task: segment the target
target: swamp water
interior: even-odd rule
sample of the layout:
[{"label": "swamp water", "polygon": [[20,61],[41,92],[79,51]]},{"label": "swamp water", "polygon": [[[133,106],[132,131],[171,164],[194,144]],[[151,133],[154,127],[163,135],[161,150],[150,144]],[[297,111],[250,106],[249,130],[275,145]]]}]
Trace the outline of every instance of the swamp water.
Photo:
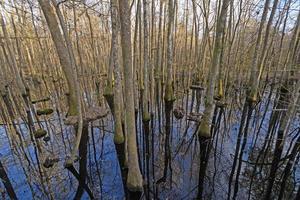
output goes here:
[{"label": "swamp water", "polygon": [[[42,126],[48,132],[49,142],[39,138],[39,144],[42,149],[41,158],[54,158],[58,160],[52,167],[43,169],[45,177],[41,178],[37,164],[35,149],[31,142],[27,126],[21,119],[15,122],[25,142],[25,148],[30,164],[25,160],[23,150],[18,146],[14,148],[11,142],[12,138],[8,138],[9,127],[5,125],[0,126],[0,145],[1,159],[11,182],[19,199],[73,199],[78,187],[78,181],[69,171],[64,168],[65,157],[70,153],[74,136],[74,131],[72,127],[66,126],[57,113],[43,118]],[[197,196],[199,167],[199,142],[196,134],[198,126],[197,121],[203,109],[201,103],[204,98],[197,98],[189,92],[188,99],[186,93],[176,100],[172,109],[183,108],[184,117],[178,120],[172,113],[170,142],[171,152],[171,166],[168,170],[166,181],[162,182],[157,181],[163,176],[164,166],[164,158],[165,130],[164,107],[160,103],[160,109],[156,106],[154,114],[150,123],[150,153],[149,168],[150,180],[149,191],[151,198],[164,199],[193,199]],[[274,98],[268,99],[269,95],[266,91],[261,102],[255,107],[250,121],[247,139],[242,157],[241,172],[239,178],[237,199],[243,199],[249,196],[249,189],[251,184],[251,199],[259,199],[263,194],[268,176],[268,169],[273,155],[270,150],[275,141],[274,136],[267,139],[273,142],[264,146],[266,138],[274,101]],[[87,182],[96,199],[122,199],[124,194],[119,165],[113,140],[113,119],[110,113],[106,117],[89,124],[89,133],[86,158]],[[204,199],[227,199],[228,187],[238,135],[241,117],[241,109],[236,102],[236,97],[228,100],[228,105],[217,111],[214,136],[211,142],[211,149],[204,182]],[[146,184],[146,159],[143,126],[140,113],[137,114],[137,127],[140,163],[141,169]],[[293,197],[299,180],[299,166],[296,162],[286,184],[286,196]],[[299,133],[299,115],[291,125],[285,143],[283,159],[286,155]],[[257,156],[262,153],[263,148],[269,148],[268,152],[263,156],[264,160],[257,160]],[[3,188],[0,199],[8,199]],[[278,178],[282,177],[283,166],[279,169]],[[81,199],[90,199],[85,191]],[[79,162],[74,166],[78,169]],[[279,183],[275,183],[277,189]],[[255,167],[256,172],[252,173]]]}]

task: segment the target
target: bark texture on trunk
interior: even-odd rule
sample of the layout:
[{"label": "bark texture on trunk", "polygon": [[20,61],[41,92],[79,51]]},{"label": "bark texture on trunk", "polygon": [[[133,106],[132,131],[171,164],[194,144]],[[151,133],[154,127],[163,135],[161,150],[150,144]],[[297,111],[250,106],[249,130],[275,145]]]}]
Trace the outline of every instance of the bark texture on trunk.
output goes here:
[{"label": "bark texture on trunk", "polygon": [[200,137],[211,138],[210,129],[211,117],[213,112],[214,102],[214,97],[216,82],[219,70],[220,64],[221,49],[222,38],[225,27],[227,12],[227,10],[230,0],[223,0],[223,2],[220,15],[217,22],[215,41],[212,60],[209,71],[205,100],[205,108],[202,119],[200,123],[198,134]]},{"label": "bark texture on trunk", "polygon": [[128,0],[119,0],[119,5],[121,28],[121,41],[123,60],[124,69],[125,89],[125,95],[124,99],[126,103],[125,104],[125,118],[127,138],[128,160],[128,169],[127,184],[128,190],[134,192],[138,192],[143,190],[143,181],[139,166],[137,149],[136,136],[135,112],[134,107],[134,93],[132,61],[131,38],[131,28],[129,3]]}]

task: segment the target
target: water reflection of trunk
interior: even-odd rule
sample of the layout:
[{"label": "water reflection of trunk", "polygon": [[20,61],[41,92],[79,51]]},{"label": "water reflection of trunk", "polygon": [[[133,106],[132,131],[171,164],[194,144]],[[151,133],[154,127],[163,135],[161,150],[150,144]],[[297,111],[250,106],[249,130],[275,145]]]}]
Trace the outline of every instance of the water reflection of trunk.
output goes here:
[{"label": "water reflection of trunk", "polygon": [[200,137],[199,135],[200,153],[200,162],[199,175],[198,188],[197,199],[203,199],[203,192],[204,180],[207,166],[209,153],[210,151],[210,143],[211,143],[210,139],[204,137]]},{"label": "water reflection of trunk", "polygon": [[[87,176],[87,170],[86,166],[87,162],[87,152],[88,132],[88,123],[84,123],[83,125],[83,129],[82,136],[80,141],[79,150],[79,174],[72,163],[72,165],[65,165],[66,168],[75,176],[79,183],[76,194],[74,198],[75,199],[81,199],[82,194],[83,196],[83,192],[85,189],[91,199],[94,199],[92,192],[85,181]],[[76,127],[76,131],[78,129],[77,125]]]},{"label": "water reflection of trunk", "polygon": [[[199,135],[200,153],[200,166],[199,171],[198,188],[197,199],[203,199],[204,183],[205,176],[206,172],[207,164],[208,164],[209,156],[211,150],[211,146],[212,142],[215,137],[218,130],[215,126],[215,125],[220,124],[222,113],[223,111],[222,107],[220,110],[218,107],[215,107],[213,115],[212,122],[211,134],[213,139],[205,137]],[[216,117],[219,116],[218,118]]]},{"label": "water reflection of trunk", "polygon": [[[25,150],[23,142],[22,136],[18,130],[17,126],[14,120],[15,120],[15,115],[12,106],[10,98],[8,96],[8,91],[1,91],[1,95],[5,106],[6,106],[8,113],[10,119],[13,127],[19,140],[20,144],[20,146],[24,154],[25,158],[29,165],[30,167],[32,159],[32,157],[30,160]],[[9,121],[6,122],[9,123]],[[29,155],[30,157],[30,154]]]},{"label": "water reflection of trunk", "polygon": [[[277,100],[274,104],[275,104],[273,110],[274,110],[271,115],[269,122],[267,133],[264,139],[264,144],[263,142],[262,148],[259,152],[254,164],[250,182],[249,187],[249,194],[248,198],[252,197],[251,196],[252,187],[254,179],[256,175],[257,168],[259,168],[258,164],[260,160],[264,161],[267,155],[269,147],[271,146],[271,142],[274,135],[279,121],[281,117],[281,113],[276,110],[280,110],[285,108],[285,102],[287,98],[287,94],[288,90],[284,87],[282,87],[278,89],[279,96]],[[261,166],[258,174],[262,174],[261,173],[263,166]]]},{"label": "water reflection of trunk", "polygon": [[0,162],[0,177],[7,192],[10,198],[10,199],[15,200],[17,200],[18,199],[14,190],[11,183],[9,178],[3,165],[2,164],[1,160]]},{"label": "water reflection of trunk", "polygon": [[[277,172],[284,146],[286,135],[289,129],[290,122],[295,113],[296,104],[297,104],[299,97],[300,83],[299,81],[292,92],[295,94],[291,94],[292,100],[293,101],[286,101],[289,102],[288,106],[287,111],[284,111],[281,119],[277,135],[275,146],[274,154],[271,167],[270,170],[267,188],[264,198],[265,200],[269,200],[271,198],[272,188],[273,188]],[[287,85],[282,86],[284,87],[291,88]]]},{"label": "water reflection of trunk", "polygon": [[[31,167],[32,163],[34,163],[30,153],[27,154],[24,145],[24,135],[22,131],[23,130],[20,124],[16,124],[14,120],[16,119],[16,115],[14,111],[13,105],[11,99],[9,98],[9,94],[10,94],[6,88],[3,90],[2,88],[1,93],[3,100],[8,112],[8,114],[12,123],[12,125],[18,137],[20,144],[21,149],[24,155],[25,159],[28,163],[29,167]],[[38,171],[40,175],[39,177],[41,181],[41,185],[44,193],[50,195],[50,198],[52,198],[52,194],[47,192],[46,187],[44,183],[45,182],[44,178],[44,174],[41,165],[40,158],[40,154],[42,151],[40,146],[34,137],[33,132],[34,131],[32,118],[29,115],[27,111],[27,113],[28,121],[32,121],[27,123],[31,124],[27,126],[29,127],[29,133],[32,144],[33,143],[35,159],[36,159],[38,168]],[[16,108],[20,115],[21,115],[21,111],[19,110],[20,108],[16,106]],[[25,123],[26,125],[26,121],[24,119]]]},{"label": "water reflection of trunk", "polygon": [[[80,179],[80,175],[74,167],[73,165],[69,165],[71,166],[67,166],[67,168],[76,178],[78,180]],[[90,198],[90,199],[94,199],[93,195],[91,191],[86,183],[82,183],[82,184],[81,186],[85,189],[88,194]]]},{"label": "water reflection of trunk", "polygon": [[274,87],[275,85],[274,83],[275,79],[273,79],[273,83],[272,81],[271,86],[267,100],[265,106],[264,104],[260,104],[259,108],[257,112],[259,113],[261,112],[261,108],[264,106],[265,108],[257,130],[254,132],[256,132],[253,136],[251,140],[253,142],[252,146],[255,147],[260,134],[259,134],[263,126],[263,122],[264,122],[267,115],[268,110],[269,112],[269,107],[272,101]]},{"label": "water reflection of trunk", "polygon": [[[16,146],[16,142],[13,140],[9,139],[10,137],[11,128],[9,124],[10,123],[5,115],[5,114],[2,113],[2,114],[5,124],[7,124],[7,126],[4,126],[4,129],[6,137],[10,140],[9,141],[11,140],[11,144],[10,144],[12,151],[13,155],[15,155],[19,162],[22,170],[24,174],[30,190],[31,195],[35,200],[35,193],[33,189],[32,183],[28,180],[30,180],[29,176],[30,176],[32,172],[32,167],[34,166],[28,165],[30,166],[26,165],[30,163],[24,164],[23,154],[22,153],[24,152],[18,152],[20,151],[16,148],[17,149],[12,148],[12,146]],[[3,110],[2,106],[0,106],[0,109]],[[26,171],[25,169],[26,166]]]},{"label": "water reflection of trunk", "polygon": [[149,125],[150,121],[149,120],[145,121],[143,120],[144,129],[145,139],[145,156],[146,164],[144,170],[145,175],[146,173],[147,184],[145,186],[146,195],[146,199],[150,199],[150,141],[149,137],[150,133],[150,129]]},{"label": "water reflection of trunk", "polygon": [[[215,145],[214,143],[214,149],[213,153],[214,153],[213,157],[214,161],[213,160],[214,166],[214,170],[212,183],[215,185],[215,181],[217,174],[217,167],[218,169],[217,162],[218,159],[220,163],[220,155],[219,158],[217,154],[218,152],[218,147],[219,141],[220,129],[222,118],[223,116],[224,118],[224,123],[226,123],[225,118],[225,114],[224,107],[220,106],[219,108],[218,117],[216,114],[216,119],[217,119],[215,124],[214,125],[213,137],[212,146],[214,141]],[[221,143],[219,152],[222,152],[222,145]],[[213,192],[211,193],[214,193],[215,187],[213,187]],[[222,139],[223,141],[223,136]]]},{"label": "water reflection of trunk", "polygon": [[293,200],[299,200],[300,198],[300,188],[299,186],[295,199]]},{"label": "water reflection of trunk", "polygon": [[122,180],[123,184],[124,192],[125,192],[125,196],[127,196],[128,192],[127,185],[126,187],[127,175],[128,170],[127,167],[125,165],[125,142],[123,142],[119,144],[115,143],[116,151],[117,151],[117,155],[121,171]]},{"label": "water reflection of trunk", "polygon": [[93,156],[96,167],[97,175],[99,179],[100,189],[100,195],[101,195],[100,199],[102,200],[103,189],[102,188],[102,180],[101,176],[100,169],[98,162],[97,155],[96,145],[94,133],[94,128],[95,127],[91,126],[91,131],[92,141],[93,153],[94,151]]},{"label": "water reflection of trunk", "polygon": [[88,124],[85,123],[83,126],[83,132],[82,137],[80,142],[79,151],[79,173],[80,177],[79,178],[79,183],[75,197],[75,199],[81,199],[82,195],[83,195],[84,189],[83,185],[85,184],[87,175],[87,151],[88,133]]},{"label": "water reflection of trunk", "polygon": [[155,188],[155,184],[154,184],[156,180],[155,177],[155,168],[154,164],[155,160],[155,154],[154,156],[155,150],[154,142],[155,135],[155,131],[154,126],[155,128],[154,119],[155,115],[153,112],[151,115],[151,159],[152,163],[151,167],[152,175],[152,192],[154,197],[152,198],[155,198],[156,193]]},{"label": "water reflection of trunk", "polygon": [[[238,158],[238,164],[236,174],[235,183],[234,188],[233,199],[237,199],[236,198],[238,192],[239,182],[239,178],[241,170],[242,164],[242,160],[243,156],[247,141],[249,125],[250,123],[253,110],[253,106],[251,103],[247,102],[247,116],[245,125],[244,130],[240,129],[243,133],[244,131],[243,137],[241,149],[237,158],[236,159]],[[238,149],[241,147],[237,146]]]},{"label": "water reflection of trunk", "polygon": [[[300,145],[300,136],[298,136],[298,137],[294,145],[289,157],[290,157],[287,162],[287,164],[284,170],[283,175],[281,181],[282,179],[280,186],[280,192],[278,196],[278,200],[280,200],[284,197],[284,193],[286,188],[286,185],[288,178],[291,174],[291,170],[294,164],[297,162],[296,157],[299,151]],[[300,129],[298,129],[298,131],[296,135],[298,135],[300,134]],[[299,197],[298,200],[300,197],[300,195]]]},{"label": "water reflection of trunk", "polygon": [[[165,138],[164,151],[165,149],[164,156],[164,166],[163,177],[158,180],[158,183],[165,182],[166,182],[167,175],[168,173],[168,168],[172,173],[171,160],[171,156],[170,143],[171,125],[171,113],[173,105],[173,101],[169,101],[165,100],[165,117],[166,117]],[[170,181],[172,181],[171,179]]]},{"label": "water reflection of trunk", "polygon": [[[268,200],[271,198],[272,188],[274,187],[274,183],[276,178],[276,175],[281,157],[283,151],[285,139],[288,132],[291,121],[295,114],[299,98],[299,94],[300,86],[299,76],[296,75],[297,80],[296,84],[288,80],[292,74],[288,74],[285,72],[283,76],[287,79],[286,81],[281,87],[287,90],[288,95],[285,103],[287,103],[287,110],[282,112],[282,118],[280,119],[275,146],[274,154],[270,170],[268,181],[267,189],[264,196],[264,200]],[[288,57],[286,64],[288,70],[297,70],[297,68],[299,61],[296,56],[297,46],[299,42],[299,37],[300,17],[300,13],[299,11],[295,27],[294,32],[292,36],[291,42],[289,46]]]},{"label": "water reflection of trunk", "polygon": [[238,134],[233,163],[229,179],[227,200],[231,198],[231,186],[235,172],[236,172],[236,176],[235,183],[233,198],[235,199],[238,191],[238,180],[241,168],[243,152],[244,151],[247,140],[248,129],[253,109],[253,105],[247,100],[245,100],[242,113],[240,125]]}]

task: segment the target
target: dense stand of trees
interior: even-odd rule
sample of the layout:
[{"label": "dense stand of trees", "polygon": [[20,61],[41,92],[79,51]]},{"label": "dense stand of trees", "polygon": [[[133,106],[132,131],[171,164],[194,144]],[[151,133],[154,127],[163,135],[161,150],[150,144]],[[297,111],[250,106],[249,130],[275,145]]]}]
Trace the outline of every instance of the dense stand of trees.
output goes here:
[{"label": "dense stand of trees", "polygon": [[[71,185],[78,187],[71,198],[82,199],[85,191],[90,199],[102,199],[104,195],[102,170],[97,153],[103,158],[107,128],[112,126],[113,141],[125,199],[157,199],[166,198],[166,187],[174,188],[177,177],[197,177],[193,185],[172,198],[221,199],[300,199],[299,175],[300,122],[300,2],[296,0],[147,0],[84,0],[80,1],[70,0],[5,0],[0,2],[1,16],[0,47],[0,102],[1,136],[7,139],[10,152],[25,178],[33,199],[61,199],[55,188],[62,178],[54,173],[66,173]],[[2,195],[14,199],[22,199],[10,177],[10,169],[0,151],[0,186],[4,188]],[[192,153],[191,169],[180,171],[178,166],[181,151]],[[92,175],[93,161],[96,168]],[[181,182],[184,188],[187,182]]]}]

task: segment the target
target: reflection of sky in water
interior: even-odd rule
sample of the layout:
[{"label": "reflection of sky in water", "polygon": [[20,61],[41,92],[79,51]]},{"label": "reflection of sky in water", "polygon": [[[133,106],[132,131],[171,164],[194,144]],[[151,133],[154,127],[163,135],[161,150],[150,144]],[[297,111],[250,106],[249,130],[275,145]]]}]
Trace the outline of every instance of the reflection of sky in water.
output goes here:
[{"label": "reflection of sky in water", "polygon": [[[159,185],[159,194],[161,199],[169,198],[178,199],[189,199],[197,194],[197,187],[199,164],[199,146],[198,141],[192,139],[196,129],[195,122],[187,122],[184,117],[183,120],[176,120],[173,116],[172,121],[172,155],[173,181],[172,186],[163,184]],[[94,122],[94,139],[96,152],[95,156],[91,131],[89,129],[89,141],[87,166],[89,186],[91,187],[95,197],[99,199],[100,189],[100,184],[97,169],[98,165],[102,182],[102,199],[122,199],[124,194],[117,158],[113,141],[113,123],[110,115],[103,120],[104,123]],[[207,177],[215,181],[213,199],[222,199],[226,193],[228,182],[228,175],[231,168],[239,127],[241,112],[234,110],[232,113],[232,119],[227,121],[228,131],[224,131],[224,121],[222,121],[218,139],[216,151],[214,146],[207,169]],[[48,124],[50,128],[51,143],[46,144],[40,139],[45,154],[54,157],[59,157],[60,161],[53,166],[48,172],[52,175],[51,182],[52,189],[55,199],[73,199],[77,188],[77,180],[63,168],[65,156],[70,152],[68,139],[72,144],[72,131],[70,127],[63,127],[64,136],[67,146],[65,151],[62,141],[58,120],[50,120]],[[3,125],[0,129],[0,144],[1,160],[5,167],[19,199],[32,199],[32,194],[22,168],[17,157],[13,156],[13,152],[10,149]],[[161,128],[163,133],[159,133],[158,128],[158,120],[157,116],[153,121],[154,133],[155,177],[157,181],[162,176],[163,164],[163,149],[164,125]],[[255,123],[260,123],[264,112],[253,112],[252,119],[249,125],[249,128],[246,147],[243,156],[243,160],[247,160],[253,149],[254,141],[253,143]],[[258,144],[262,144],[263,140],[266,135],[273,102],[269,103],[269,109],[266,113],[258,139]],[[37,199],[46,199],[46,197],[40,197],[41,193],[40,179],[36,177],[31,182],[32,187]],[[139,122],[137,126],[138,133],[138,139],[140,147],[140,156],[143,155],[143,147],[141,143],[142,135],[141,125]],[[33,145],[30,145],[26,147],[35,164],[36,163]],[[26,131],[26,127],[22,125],[25,141],[30,144],[30,139]],[[265,98],[261,105],[262,109],[266,107],[266,99],[269,93],[265,93]],[[186,104],[179,101],[174,106],[181,106],[186,107]],[[296,168],[296,179],[300,179],[299,168]],[[190,126],[187,130],[185,139],[182,138],[185,133],[187,124]],[[81,199],[89,199],[86,192]],[[291,127],[291,131],[297,125],[295,121]],[[141,169],[145,168],[143,160],[141,162]],[[215,164],[213,155],[216,155],[217,165]],[[150,162],[150,175],[152,173],[151,160]],[[246,168],[246,164],[242,164],[242,170]],[[286,144],[290,143],[290,138],[287,138]],[[103,124],[105,133],[103,142],[103,128]],[[26,172],[29,173],[28,168],[24,165]],[[241,186],[241,193],[246,190]],[[58,119],[55,114],[52,119]],[[203,106],[199,109],[203,112]],[[96,157],[97,163],[96,165],[94,156]],[[138,123],[141,119],[138,116]],[[75,167],[78,169],[78,162]],[[188,107],[192,104],[189,102]],[[54,152],[51,151],[53,146]],[[181,148],[178,147],[182,144]]]},{"label": "reflection of sky in water", "polygon": [[[102,183],[103,199],[122,199],[123,195],[123,186],[120,177],[119,168],[116,155],[111,133],[105,133],[103,145],[104,147],[101,160],[101,141],[99,132],[99,128],[94,128],[94,136],[96,144],[96,150],[98,165],[100,168]],[[21,166],[16,156],[12,156],[13,153],[10,149],[7,137],[6,137],[3,125],[0,130],[1,138],[0,144],[1,160],[5,167],[17,195],[21,199],[31,199],[33,198],[27,181]],[[97,182],[94,186],[98,192],[100,191],[98,175],[97,174],[95,161],[93,156],[87,162],[88,164],[87,169],[90,178]],[[68,172],[63,166],[65,155],[63,148],[59,148],[59,154],[53,155],[59,157],[61,161],[55,165],[59,171],[63,174],[62,177],[67,177]],[[72,178],[72,183],[76,183],[71,186],[66,186],[66,188],[73,189],[70,191],[65,191],[68,198],[66,199],[72,199],[77,189],[77,180],[70,175]],[[52,189],[54,194],[58,199],[62,198],[61,193],[58,192],[63,189],[56,186],[57,181],[53,181]],[[27,146],[27,147],[34,162],[36,163],[35,155],[33,145]],[[40,186],[38,185],[32,184],[33,189],[36,193],[36,197],[38,199]],[[90,135],[89,148],[92,154],[94,154],[92,144],[92,139]],[[89,199],[87,194],[85,192],[82,199]],[[64,184],[70,184],[70,180],[65,180]],[[62,145],[60,140],[56,145]]]},{"label": "reflection of sky in water", "polygon": [[[19,162],[12,156],[12,151],[11,151],[9,146],[9,142],[5,134],[5,130],[3,126],[1,126],[0,129],[0,157],[1,161],[5,168],[8,175],[17,195],[21,199],[31,199],[32,197],[31,195],[29,186],[27,185],[26,178],[21,167],[20,168]],[[1,184],[2,186],[2,181]]]}]

